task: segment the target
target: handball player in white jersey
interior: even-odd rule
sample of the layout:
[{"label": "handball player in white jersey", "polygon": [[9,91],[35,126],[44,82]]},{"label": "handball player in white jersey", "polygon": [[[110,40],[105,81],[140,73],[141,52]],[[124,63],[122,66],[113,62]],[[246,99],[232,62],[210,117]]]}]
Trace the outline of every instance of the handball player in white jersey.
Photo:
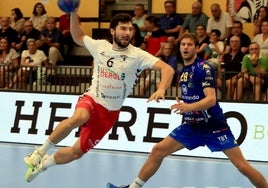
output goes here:
[{"label": "handball player in white jersey", "polygon": [[[43,145],[35,149],[34,151],[23,159],[29,167],[26,173],[25,178],[27,182],[31,181],[41,172],[45,171],[47,168],[55,165],[68,163],[81,157],[98,143],[103,137],[113,126],[118,119],[119,113],[125,99],[130,93],[141,72],[145,69],[149,68],[161,71],[162,78],[158,88],[149,98],[148,101],[159,101],[160,98],[164,99],[165,91],[169,87],[173,77],[174,72],[172,68],[164,62],[144,51],[131,45],[130,43],[133,31],[132,18],[127,14],[119,14],[113,17],[110,24],[110,31],[113,38],[112,44],[105,40],[95,40],[84,34],[79,23],[77,12],[71,12],[71,33],[74,40],[77,44],[87,48],[94,59],[94,67],[92,84],[84,94],[79,97],[74,114],[68,118],[59,123]],[[81,127],[80,136],[74,145],[70,147],[63,147],[50,156],[47,154],[48,150],[65,138],[72,130]]]}]

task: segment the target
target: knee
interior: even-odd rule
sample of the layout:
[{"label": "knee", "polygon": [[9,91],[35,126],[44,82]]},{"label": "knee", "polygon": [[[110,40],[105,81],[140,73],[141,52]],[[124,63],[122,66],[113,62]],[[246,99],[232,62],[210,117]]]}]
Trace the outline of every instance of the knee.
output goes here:
[{"label": "knee", "polygon": [[235,165],[240,172],[244,175],[245,175],[246,177],[249,172],[250,166],[248,162],[246,161],[244,162],[240,162],[236,164]]},{"label": "knee", "polygon": [[76,160],[81,158],[83,155],[84,154],[80,154],[76,153],[74,155],[74,159]]},{"label": "knee", "polygon": [[49,54],[53,54],[57,52],[58,49],[55,47],[50,47],[49,50]]},{"label": "knee", "polygon": [[81,158],[84,154],[85,153],[81,150],[78,150],[74,148],[72,148],[73,159],[75,159],[76,160]]},{"label": "knee", "polygon": [[239,78],[237,82],[238,85],[241,85],[243,82],[243,78]]},{"label": "knee", "polygon": [[151,155],[152,155],[158,158],[164,158],[166,156],[159,144],[157,144],[152,148]]}]

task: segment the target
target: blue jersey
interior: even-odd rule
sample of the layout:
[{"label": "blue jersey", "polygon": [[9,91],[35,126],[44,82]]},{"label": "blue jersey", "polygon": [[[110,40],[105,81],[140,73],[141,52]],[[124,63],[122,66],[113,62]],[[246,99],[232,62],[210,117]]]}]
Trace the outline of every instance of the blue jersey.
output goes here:
[{"label": "blue jersey", "polygon": [[[179,86],[180,84],[182,94],[181,94],[183,102],[188,103],[193,103],[199,101],[205,97],[203,89],[207,87],[212,87],[216,89],[216,78],[214,69],[206,62],[203,59],[197,58],[196,59],[193,64],[185,66],[182,69],[179,73]],[[222,110],[217,100],[215,105],[206,110],[188,112],[183,114],[183,120],[194,123],[208,122],[208,118],[212,118],[216,120],[225,120]]]}]

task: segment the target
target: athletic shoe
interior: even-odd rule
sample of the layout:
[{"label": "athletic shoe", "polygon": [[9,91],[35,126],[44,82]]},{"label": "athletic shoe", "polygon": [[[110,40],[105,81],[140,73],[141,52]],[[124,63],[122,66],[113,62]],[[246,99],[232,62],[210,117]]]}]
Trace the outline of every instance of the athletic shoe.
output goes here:
[{"label": "athletic shoe", "polygon": [[44,155],[45,154],[41,154],[37,147],[36,147],[35,151],[31,153],[27,156],[24,159],[25,162],[29,168],[34,169],[37,164],[39,164],[39,163],[42,159]]},{"label": "athletic shoe", "polygon": [[127,185],[120,186],[118,187],[110,183],[107,183],[106,187],[109,188],[129,188],[129,185],[125,186]]},{"label": "athletic shoe", "polygon": [[40,161],[38,165],[37,165],[33,168],[28,168],[28,169],[25,175],[25,180],[28,182],[30,182],[36,178],[40,173],[45,171],[47,169],[42,167],[42,162],[48,158],[49,156],[47,153],[41,161]]}]

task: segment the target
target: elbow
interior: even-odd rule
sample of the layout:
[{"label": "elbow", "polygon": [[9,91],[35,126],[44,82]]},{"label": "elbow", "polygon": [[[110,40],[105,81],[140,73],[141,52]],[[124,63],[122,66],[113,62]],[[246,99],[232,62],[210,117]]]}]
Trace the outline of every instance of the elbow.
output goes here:
[{"label": "elbow", "polygon": [[78,36],[80,37],[73,37],[73,40],[77,45],[82,46],[83,46],[83,38],[82,40],[83,36]]},{"label": "elbow", "polygon": [[172,78],[175,72],[173,68],[169,65],[168,68],[168,72],[170,76],[171,74]]},{"label": "elbow", "polygon": [[212,97],[211,97],[208,104],[210,104],[211,107],[216,105],[217,100],[216,96]]},{"label": "elbow", "polygon": [[172,67],[168,68],[170,69],[169,72],[170,70],[170,75],[172,75],[172,78],[175,73],[174,69]]}]

